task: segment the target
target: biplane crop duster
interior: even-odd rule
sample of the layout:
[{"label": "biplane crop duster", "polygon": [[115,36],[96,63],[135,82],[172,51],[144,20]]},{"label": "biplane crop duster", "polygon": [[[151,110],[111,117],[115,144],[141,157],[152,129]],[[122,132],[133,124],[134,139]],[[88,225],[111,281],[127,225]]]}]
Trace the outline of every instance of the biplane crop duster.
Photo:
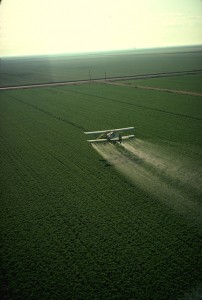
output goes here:
[{"label": "biplane crop duster", "polygon": [[84,132],[85,134],[96,135],[100,134],[99,135],[96,139],[88,140],[87,141],[91,143],[96,143],[105,142],[103,143],[109,142],[114,143],[119,142],[120,144],[122,140],[127,140],[135,137],[134,134],[128,135],[123,135],[125,131],[129,131],[134,129],[134,127],[126,127],[128,128],[123,128],[107,130],[97,131],[88,132]]}]

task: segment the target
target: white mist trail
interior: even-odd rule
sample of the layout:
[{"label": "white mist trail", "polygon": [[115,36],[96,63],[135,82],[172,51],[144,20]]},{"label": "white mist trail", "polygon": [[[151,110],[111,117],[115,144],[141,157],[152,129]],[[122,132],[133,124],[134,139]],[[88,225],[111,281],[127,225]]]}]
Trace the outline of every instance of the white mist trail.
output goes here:
[{"label": "white mist trail", "polygon": [[[147,192],[152,194],[158,199],[162,201],[177,211],[181,214],[186,215],[197,221],[201,222],[201,209],[199,203],[193,200],[193,197],[180,188],[183,179],[186,185],[186,175],[184,179],[182,175],[178,170],[177,162],[173,163],[169,162],[169,157],[166,157],[165,154],[160,152],[160,149],[152,154],[151,148],[147,147],[146,143],[140,140],[136,140],[131,142],[124,142],[120,145],[116,144],[92,144],[93,148],[111,165],[121,173],[125,175],[132,182]],[[197,185],[201,192],[202,186]],[[189,174],[190,178],[191,174]]]},{"label": "white mist trail", "polygon": [[137,139],[135,141],[131,141],[122,144],[123,147],[137,157],[143,160],[150,165],[154,167],[159,174],[167,176],[185,185],[190,185],[193,189],[197,189],[202,194],[202,171],[198,166],[194,168],[187,163],[186,165],[183,161],[181,157],[179,157],[175,154],[173,159],[173,152],[170,156],[168,152],[166,152],[162,147]]}]

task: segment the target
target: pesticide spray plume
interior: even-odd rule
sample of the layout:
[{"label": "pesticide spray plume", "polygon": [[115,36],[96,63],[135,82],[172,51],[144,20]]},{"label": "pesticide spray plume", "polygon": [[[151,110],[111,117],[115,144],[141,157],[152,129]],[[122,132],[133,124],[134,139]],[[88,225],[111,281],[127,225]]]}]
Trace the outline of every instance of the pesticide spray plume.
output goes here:
[{"label": "pesticide spray plume", "polygon": [[[177,211],[181,214],[188,216],[198,222],[201,222],[200,205],[187,193],[186,188],[187,184],[189,184],[189,189],[190,193],[197,190],[198,193],[201,193],[202,187],[193,177],[197,176],[197,174],[193,174],[188,170],[183,169],[179,161],[172,162],[160,146],[152,144],[139,139],[129,141],[125,141],[120,144],[113,144],[109,143],[105,144],[92,144],[93,148],[103,157],[106,162],[125,176],[135,185],[139,186],[140,188],[153,195],[158,199],[162,201]],[[193,178],[190,182],[189,178]]]},{"label": "pesticide spray plume", "polygon": [[169,177],[174,180],[176,180],[182,184],[192,186],[192,188],[202,192],[202,188],[201,175],[199,170],[190,169],[190,166],[185,166],[182,161],[182,157],[177,157],[176,153],[173,160],[173,153],[170,154],[161,147],[157,145],[147,142],[140,140],[136,140],[138,142],[134,141],[123,143],[122,145],[126,150],[133,154],[137,157],[145,161],[151,167],[155,168],[159,175],[163,175]]}]

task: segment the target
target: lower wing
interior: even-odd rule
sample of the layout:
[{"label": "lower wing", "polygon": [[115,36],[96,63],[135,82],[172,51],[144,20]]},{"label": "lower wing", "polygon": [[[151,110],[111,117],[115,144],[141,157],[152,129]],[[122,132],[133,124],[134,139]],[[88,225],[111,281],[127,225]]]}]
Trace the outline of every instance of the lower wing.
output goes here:
[{"label": "lower wing", "polygon": [[[116,141],[120,141],[118,137],[110,139],[101,139],[87,140],[88,142],[93,143],[98,143],[107,142]],[[127,136],[122,136],[121,140],[125,140],[136,137],[133,135],[129,135]]]}]

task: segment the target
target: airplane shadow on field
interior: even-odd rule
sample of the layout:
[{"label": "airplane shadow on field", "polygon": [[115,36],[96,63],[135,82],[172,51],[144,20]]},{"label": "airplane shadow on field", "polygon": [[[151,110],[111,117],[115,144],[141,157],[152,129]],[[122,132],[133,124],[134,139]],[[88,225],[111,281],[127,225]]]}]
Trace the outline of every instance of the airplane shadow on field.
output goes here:
[{"label": "airplane shadow on field", "polygon": [[127,144],[122,143],[124,144],[119,145],[119,144],[114,145],[110,144],[106,145],[98,144],[100,145],[93,145],[93,148],[103,157],[99,159],[100,163],[101,161],[105,167],[114,167],[125,166],[125,167],[129,166],[135,169],[136,167],[145,165],[145,161],[144,158],[140,157],[134,153],[132,153],[123,146]]},{"label": "airplane shadow on field", "polygon": [[99,161],[101,161],[104,165],[106,167],[110,167],[114,165],[110,163],[105,159],[99,159]]},{"label": "airplane shadow on field", "polygon": [[[108,147],[108,149],[104,147],[103,149],[106,150],[107,158],[103,158],[99,159],[106,167],[119,165],[123,164],[127,164],[131,162],[135,165],[141,165],[144,163],[144,159],[141,158],[134,154],[129,153],[129,152],[120,145],[110,145],[110,147],[112,147],[110,151]],[[114,153],[113,149],[117,149],[118,151],[118,153],[116,154]],[[100,144],[100,149],[102,149],[102,147]]]}]

